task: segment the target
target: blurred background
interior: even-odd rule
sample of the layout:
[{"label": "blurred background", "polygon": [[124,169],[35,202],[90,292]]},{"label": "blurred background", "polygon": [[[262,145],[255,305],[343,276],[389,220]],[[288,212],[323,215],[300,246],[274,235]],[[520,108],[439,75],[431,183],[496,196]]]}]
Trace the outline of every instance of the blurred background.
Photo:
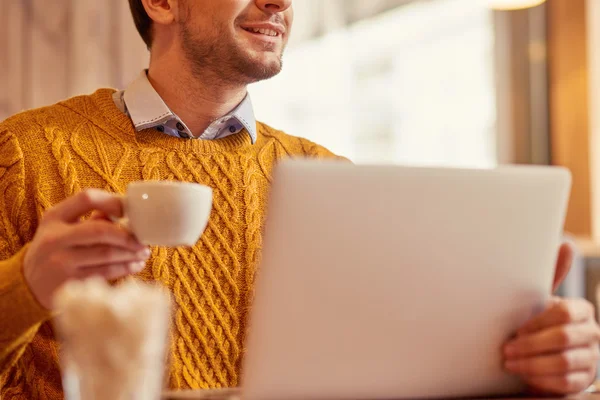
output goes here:
[{"label": "blurred background", "polygon": [[[295,0],[296,20],[282,75],[250,87],[257,118],[289,133],[309,138],[358,163],[388,163],[418,165],[488,167],[509,163],[567,166],[573,173],[574,183],[566,229],[580,252],[574,269],[562,290],[565,295],[587,295],[592,301],[600,275],[600,146],[600,122],[597,111],[600,107],[600,0]],[[93,92],[98,87],[124,88],[147,64],[148,54],[134,27],[126,0],[0,0],[0,120],[20,111],[49,104],[77,94]]]}]

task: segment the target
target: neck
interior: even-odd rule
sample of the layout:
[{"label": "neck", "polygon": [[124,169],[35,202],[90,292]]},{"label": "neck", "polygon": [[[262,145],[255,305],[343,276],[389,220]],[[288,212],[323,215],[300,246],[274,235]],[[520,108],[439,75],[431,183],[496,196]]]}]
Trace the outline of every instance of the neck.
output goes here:
[{"label": "neck", "polygon": [[[171,110],[185,123],[195,136],[201,135],[209,126],[212,122],[225,115],[235,108],[246,96],[247,90],[245,85],[225,81],[212,71],[206,70],[198,71],[182,67],[174,71],[173,65],[177,65],[178,61],[164,57],[157,58],[153,57],[149,67],[148,77],[154,88]],[[187,63],[184,62],[178,65],[182,66]]]}]

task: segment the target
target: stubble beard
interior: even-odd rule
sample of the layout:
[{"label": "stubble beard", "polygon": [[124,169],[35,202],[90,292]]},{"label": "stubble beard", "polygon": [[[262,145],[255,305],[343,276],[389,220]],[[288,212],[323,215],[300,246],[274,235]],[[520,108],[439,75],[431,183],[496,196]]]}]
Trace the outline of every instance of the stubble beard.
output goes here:
[{"label": "stubble beard", "polygon": [[[282,54],[278,57],[277,61],[271,62],[267,65],[256,60],[247,52],[231,40],[225,41],[218,39],[199,38],[187,25],[183,23],[181,30],[182,47],[186,57],[190,62],[192,73],[199,78],[205,78],[208,72],[224,83],[246,85],[272,78],[281,72],[283,65],[283,59]],[[229,38],[228,33],[220,29],[218,34],[214,35],[215,38]],[[264,51],[274,51],[275,45],[271,43],[265,43]]]}]

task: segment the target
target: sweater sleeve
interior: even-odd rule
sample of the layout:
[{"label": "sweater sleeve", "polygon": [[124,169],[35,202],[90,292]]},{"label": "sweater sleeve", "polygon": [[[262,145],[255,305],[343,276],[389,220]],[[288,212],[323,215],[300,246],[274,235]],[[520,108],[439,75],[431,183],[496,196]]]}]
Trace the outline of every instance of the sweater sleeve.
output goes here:
[{"label": "sweater sleeve", "polygon": [[51,317],[51,313],[38,303],[28,286],[23,275],[23,260],[28,247],[26,240],[32,238],[36,217],[34,198],[31,187],[26,180],[26,167],[23,153],[15,136],[5,131],[0,130],[0,376],[5,374],[16,363],[36,334],[40,326]]}]

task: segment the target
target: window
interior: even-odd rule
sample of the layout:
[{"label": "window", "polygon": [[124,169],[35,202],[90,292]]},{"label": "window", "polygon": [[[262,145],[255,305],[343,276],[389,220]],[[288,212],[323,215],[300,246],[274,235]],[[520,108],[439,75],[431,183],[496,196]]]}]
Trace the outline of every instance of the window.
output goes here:
[{"label": "window", "polygon": [[[431,0],[413,2],[290,46],[286,53],[284,71],[274,79],[253,85],[251,92],[258,118],[293,135],[303,136],[359,163],[390,163],[420,165],[486,167],[496,164],[496,115],[494,81],[494,46],[492,14],[485,6],[471,0]],[[297,11],[296,19],[310,18]]]}]

